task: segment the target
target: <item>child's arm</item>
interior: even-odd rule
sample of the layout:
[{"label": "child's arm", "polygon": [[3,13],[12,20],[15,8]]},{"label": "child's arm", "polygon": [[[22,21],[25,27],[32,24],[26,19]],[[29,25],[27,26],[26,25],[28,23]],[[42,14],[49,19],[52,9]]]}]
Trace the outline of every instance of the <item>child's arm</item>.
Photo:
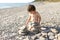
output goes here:
[{"label": "child's arm", "polygon": [[31,16],[29,16],[26,22],[26,26],[28,24],[31,18]]}]

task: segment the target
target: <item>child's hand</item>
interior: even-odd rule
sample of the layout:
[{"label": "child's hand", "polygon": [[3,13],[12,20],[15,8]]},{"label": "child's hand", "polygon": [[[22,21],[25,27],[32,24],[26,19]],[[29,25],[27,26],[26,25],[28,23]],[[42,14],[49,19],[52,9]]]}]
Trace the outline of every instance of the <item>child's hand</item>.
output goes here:
[{"label": "child's hand", "polygon": [[30,29],[31,30],[33,27],[30,28]]},{"label": "child's hand", "polygon": [[36,28],[32,27],[29,27],[28,30],[30,31],[32,31]]},{"label": "child's hand", "polygon": [[36,29],[33,27],[31,27],[31,31],[34,31]]}]

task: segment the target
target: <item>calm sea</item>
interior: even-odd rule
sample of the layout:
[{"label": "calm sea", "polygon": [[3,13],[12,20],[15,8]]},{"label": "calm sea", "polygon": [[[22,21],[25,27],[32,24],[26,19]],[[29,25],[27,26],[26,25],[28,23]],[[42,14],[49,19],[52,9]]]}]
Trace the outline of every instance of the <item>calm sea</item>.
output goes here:
[{"label": "calm sea", "polygon": [[20,7],[26,5],[28,3],[0,3],[0,9],[5,8],[17,7]]}]

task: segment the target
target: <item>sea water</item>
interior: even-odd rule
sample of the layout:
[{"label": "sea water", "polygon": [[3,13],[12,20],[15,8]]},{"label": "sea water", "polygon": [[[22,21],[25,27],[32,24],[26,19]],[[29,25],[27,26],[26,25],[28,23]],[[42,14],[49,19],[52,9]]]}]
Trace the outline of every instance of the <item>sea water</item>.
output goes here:
[{"label": "sea water", "polygon": [[0,3],[0,9],[5,8],[17,7],[20,7],[26,5],[28,3]]}]

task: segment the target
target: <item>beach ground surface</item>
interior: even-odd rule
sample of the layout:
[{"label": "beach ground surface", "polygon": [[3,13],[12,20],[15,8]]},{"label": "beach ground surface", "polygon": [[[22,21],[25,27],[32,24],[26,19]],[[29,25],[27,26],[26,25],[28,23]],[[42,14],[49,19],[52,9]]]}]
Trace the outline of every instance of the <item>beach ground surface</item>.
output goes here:
[{"label": "beach ground surface", "polygon": [[39,33],[35,35],[31,36],[29,35],[25,36],[21,36],[18,31],[20,30],[18,29],[24,25],[26,20],[28,16],[27,7],[27,5],[20,7],[10,8],[0,9],[0,40],[60,40],[60,2],[33,2],[35,3],[30,3],[36,6],[37,10],[40,14],[42,19],[41,22],[41,33]]}]

